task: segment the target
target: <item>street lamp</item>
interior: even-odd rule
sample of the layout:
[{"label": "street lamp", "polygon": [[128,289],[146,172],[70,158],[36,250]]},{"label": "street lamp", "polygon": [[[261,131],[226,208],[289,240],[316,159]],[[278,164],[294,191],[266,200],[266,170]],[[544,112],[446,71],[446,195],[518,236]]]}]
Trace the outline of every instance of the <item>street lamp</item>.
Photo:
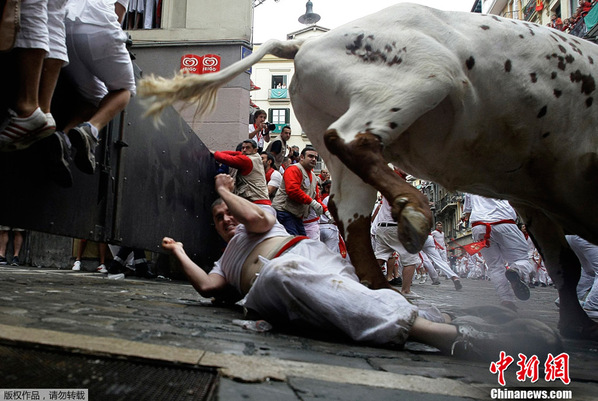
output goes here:
[{"label": "street lamp", "polygon": [[303,24],[308,25],[314,24],[318,22],[320,20],[321,16],[313,12],[313,4],[312,2],[308,0],[306,4],[306,13],[303,15],[299,17],[298,21]]}]

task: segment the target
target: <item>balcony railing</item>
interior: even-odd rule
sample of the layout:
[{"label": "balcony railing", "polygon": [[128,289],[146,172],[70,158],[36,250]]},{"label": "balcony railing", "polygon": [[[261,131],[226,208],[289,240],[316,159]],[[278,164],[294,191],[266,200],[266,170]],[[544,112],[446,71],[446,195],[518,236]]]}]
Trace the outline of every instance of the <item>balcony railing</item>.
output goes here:
[{"label": "balcony railing", "polygon": [[287,88],[277,88],[275,89],[269,89],[269,100],[287,100],[289,99],[288,90]]},{"label": "balcony railing", "polygon": [[435,203],[436,214],[440,214],[444,213],[446,208],[451,207],[456,207],[458,203],[462,201],[462,196],[458,193],[452,193],[445,196]]}]

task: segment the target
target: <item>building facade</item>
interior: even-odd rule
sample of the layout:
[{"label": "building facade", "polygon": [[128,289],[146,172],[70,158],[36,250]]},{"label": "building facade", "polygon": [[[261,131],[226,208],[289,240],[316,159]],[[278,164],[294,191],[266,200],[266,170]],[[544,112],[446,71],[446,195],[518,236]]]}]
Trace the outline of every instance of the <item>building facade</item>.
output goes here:
[{"label": "building facade", "polygon": [[[251,80],[258,89],[251,91],[251,100],[255,107],[264,110],[268,113],[268,121],[276,125],[276,130],[271,135],[271,139],[275,139],[285,125],[290,125],[292,134],[288,143],[290,147],[295,145],[302,149],[307,145],[309,141],[295,115],[289,97],[288,87],[291,82],[295,70],[293,60],[283,59],[268,54],[252,68]],[[288,34],[287,39],[305,38],[325,33],[329,29],[313,25]],[[258,49],[260,45],[255,45],[254,50]],[[321,169],[320,164],[316,170]]]},{"label": "building facade", "polygon": [[[135,54],[136,62],[142,70],[144,75],[153,74],[170,78],[181,69],[184,55],[204,56],[214,55],[219,57],[218,67],[223,68],[239,60],[251,52],[252,40],[253,10],[252,1],[226,0],[139,0],[130,2],[124,25],[132,37],[133,44],[131,51]],[[193,108],[179,109],[184,118],[209,148],[215,150],[234,149],[239,142],[247,137],[247,131],[249,108],[249,74],[243,74],[226,85],[219,91],[217,105],[213,114],[204,117],[200,120],[195,117]]]}]

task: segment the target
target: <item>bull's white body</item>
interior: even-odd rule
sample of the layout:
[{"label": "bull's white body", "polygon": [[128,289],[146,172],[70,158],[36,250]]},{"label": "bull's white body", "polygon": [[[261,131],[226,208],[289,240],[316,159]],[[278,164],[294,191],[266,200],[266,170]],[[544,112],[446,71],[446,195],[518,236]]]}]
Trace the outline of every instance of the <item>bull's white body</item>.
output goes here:
[{"label": "bull's white body", "polygon": [[[592,89],[593,75],[598,69],[598,46],[569,35],[530,23],[477,14],[444,12],[416,5],[401,4],[345,25],[304,43],[295,57],[295,73],[290,88],[293,107],[302,127],[329,166],[333,180],[334,201],[341,209],[341,216],[370,213],[374,190],[367,190],[364,183],[325,149],[322,133],[333,127],[349,143],[358,132],[370,131],[381,138],[386,159],[417,177],[434,181],[448,188],[506,199],[542,210],[565,227],[598,243],[598,133],[598,102],[587,105],[596,92],[582,93],[582,81],[572,80],[571,74],[583,77],[586,92]],[[374,52],[384,53],[387,61],[400,56],[402,63],[390,65]],[[354,44],[362,34],[361,46],[353,52]],[[376,61],[363,61],[369,52]],[[467,60],[474,60],[470,69]]]}]

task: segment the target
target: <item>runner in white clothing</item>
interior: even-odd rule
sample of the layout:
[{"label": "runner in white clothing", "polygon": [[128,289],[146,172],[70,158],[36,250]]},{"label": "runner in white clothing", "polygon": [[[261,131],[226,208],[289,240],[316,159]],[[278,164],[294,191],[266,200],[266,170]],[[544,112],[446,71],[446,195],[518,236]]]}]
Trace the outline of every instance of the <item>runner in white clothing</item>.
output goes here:
[{"label": "runner in white clothing", "polygon": [[[514,310],[518,309],[514,303],[515,297],[521,300],[527,300],[530,296],[529,287],[523,282],[522,278],[527,277],[533,268],[528,259],[528,247],[522,232],[518,228],[516,222],[517,214],[507,201],[482,197],[478,195],[465,194],[464,217],[469,218],[472,223],[472,236],[475,241],[486,241],[486,247],[480,249],[488,267],[488,274],[496,289],[502,305]],[[509,265],[509,269],[505,271],[505,264]]]},{"label": "runner in white clothing", "polygon": [[434,244],[440,256],[444,261],[444,262],[448,263],[447,252],[447,248],[444,234],[442,230],[443,226],[442,222],[437,222],[435,226],[435,230],[431,232],[434,242]]}]

